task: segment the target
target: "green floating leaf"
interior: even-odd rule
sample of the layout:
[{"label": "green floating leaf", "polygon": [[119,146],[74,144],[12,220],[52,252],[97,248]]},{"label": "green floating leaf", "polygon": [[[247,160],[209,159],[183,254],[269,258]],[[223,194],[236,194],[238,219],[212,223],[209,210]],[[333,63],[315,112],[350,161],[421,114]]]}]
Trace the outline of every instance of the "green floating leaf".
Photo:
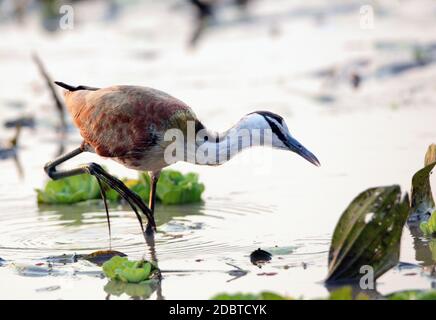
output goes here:
[{"label": "green floating leaf", "polygon": [[54,204],[70,204],[93,199],[96,199],[100,197],[100,192],[98,183],[95,178],[89,175],[84,174],[82,175],[74,176],[58,180],[52,180],[48,182],[43,190],[37,189],[37,198],[39,203]]},{"label": "green floating leaf", "polygon": [[421,222],[420,226],[420,230],[427,236],[436,236],[436,209],[432,214],[430,218],[426,221]]},{"label": "green floating leaf", "polygon": [[369,300],[369,296],[361,292],[359,292],[354,298],[353,293],[353,288],[350,286],[345,286],[340,288],[339,288],[331,292],[328,298],[328,300]]},{"label": "green floating leaf", "polygon": [[151,263],[147,261],[142,260],[138,261],[130,261],[125,257],[115,256],[103,264],[103,271],[106,277],[112,280],[119,280],[126,283],[140,283],[149,279],[157,269],[157,267]]},{"label": "green floating leaf", "polygon": [[[92,176],[86,174],[48,182],[43,190],[37,189],[38,199],[38,203],[53,204],[71,204],[84,201],[101,198],[99,187],[97,180]],[[165,204],[179,204],[201,202],[201,196],[205,188],[203,184],[198,182],[198,175],[193,173],[189,173],[185,175],[177,171],[171,170],[166,170],[161,172],[160,178],[158,182],[156,194],[157,200]],[[137,194],[147,203],[149,199],[151,180],[148,173],[144,172],[139,175],[139,179],[122,179],[127,187]],[[114,202],[118,202],[122,199],[118,193],[103,183],[106,193],[107,199]]]},{"label": "green floating leaf", "polygon": [[215,296],[210,299],[213,300],[292,300],[291,298],[282,296],[276,293],[270,292],[262,292],[258,294],[246,293],[238,293],[232,294],[222,293]]},{"label": "green floating leaf", "polygon": [[429,147],[425,157],[425,167],[417,172],[415,174],[412,179],[411,204],[410,221],[423,220],[427,219],[429,214],[434,210],[435,206],[435,202],[433,198],[431,186],[430,181],[430,175],[432,171],[436,164],[436,145],[432,143]]},{"label": "green floating leaf", "polygon": [[198,182],[198,175],[194,173],[189,173],[184,175],[177,171],[171,170],[166,170],[161,173],[157,186],[157,198],[164,204],[178,204],[198,202],[201,201],[201,195],[205,189],[204,184]]},{"label": "green floating leaf", "polygon": [[407,291],[396,292],[388,295],[385,297],[390,300],[436,300],[436,290],[424,291],[409,290]]},{"label": "green floating leaf", "polygon": [[398,263],[401,234],[409,212],[409,202],[406,196],[401,202],[401,190],[398,185],[393,186],[372,188],[365,191],[355,198],[342,215],[335,229],[333,236],[329,254],[329,272],[326,282],[356,282],[362,277],[360,270],[362,266],[371,266],[374,271],[374,280]]}]

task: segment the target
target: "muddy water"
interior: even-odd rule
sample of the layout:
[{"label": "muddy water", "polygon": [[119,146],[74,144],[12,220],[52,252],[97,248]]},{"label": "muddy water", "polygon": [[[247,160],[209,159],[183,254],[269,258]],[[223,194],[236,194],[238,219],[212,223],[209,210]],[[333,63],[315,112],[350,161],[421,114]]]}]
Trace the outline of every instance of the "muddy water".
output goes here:
[{"label": "muddy water", "polygon": [[[108,248],[124,252],[134,259],[156,257],[164,275],[161,285],[148,288],[137,295],[150,299],[195,298],[207,299],[219,292],[255,291],[270,290],[296,297],[323,297],[329,292],[321,283],[327,272],[327,252],[334,227],[343,210],[358,193],[372,186],[398,184],[408,192],[413,173],[421,168],[427,146],[436,140],[434,97],[434,66],[385,79],[371,78],[371,70],[367,70],[369,79],[359,91],[353,91],[344,82],[331,86],[308,76],[314,69],[352,60],[358,55],[369,56],[377,66],[389,59],[404,57],[404,52],[377,52],[369,45],[400,25],[405,29],[408,25],[393,16],[381,22],[379,31],[368,35],[355,28],[346,28],[354,19],[353,13],[342,12],[338,19],[323,26],[313,22],[311,16],[294,20],[279,20],[281,36],[270,37],[268,23],[250,24],[239,23],[212,34],[197,51],[185,50],[183,32],[190,33],[184,15],[172,16],[163,5],[144,4],[159,13],[149,20],[138,19],[138,10],[127,11],[125,18],[112,25],[86,24],[72,32],[49,37],[29,27],[20,31],[4,25],[6,42],[0,44],[3,59],[0,63],[11,76],[0,96],[1,120],[25,113],[35,113],[38,125],[35,130],[24,130],[17,156],[24,171],[21,178],[13,160],[0,161],[0,257],[6,261],[0,269],[2,288],[0,298],[59,298],[126,299],[132,295],[132,288],[118,288],[101,277],[98,267],[84,261],[75,262],[74,256]],[[128,208],[111,207],[113,238],[109,241],[104,210],[101,201],[70,206],[39,206],[33,189],[42,187],[47,179],[42,169],[43,165],[59,153],[61,142],[53,127],[57,121],[49,95],[27,54],[31,48],[28,43],[37,48],[55,79],[90,85],[124,83],[147,85],[165,90],[188,102],[207,126],[217,130],[226,129],[244,114],[257,109],[269,109],[284,116],[293,135],[318,156],[323,166],[318,169],[292,153],[262,149],[249,150],[221,167],[211,168],[179,163],[173,167],[184,172],[196,171],[206,186],[203,203],[183,206],[156,206],[158,229],[153,249],[145,244],[134,215]],[[382,293],[411,288],[431,288],[432,280],[417,266],[434,264],[426,240],[414,238],[406,227],[402,241],[401,260],[413,265],[391,270],[379,280],[377,289]],[[135,177],[135,173],[107,160],[90,155],[82,155],[70,162],[69,166],[92,161],[100,162],[116,175]],[[251,264],[249,254],[258,247],[273,253],[272,261],[260,269]],[[75,148],[81,142],[77,132],[73,128],[63,142],[64,151]],[[256,12],[276,12],[276,5],[264,4]],[[5,142],[13,133],[1,128],[1,137]],[[315,1],[312,8],[323,11],[324,6]],[[153,59],[145,58],[143,52],[154,52]],[[421,30],[410,27],[409,34]],[[168,25],[158,22],[166,17]],[[18,74],[28,75],[25,81]]]}]

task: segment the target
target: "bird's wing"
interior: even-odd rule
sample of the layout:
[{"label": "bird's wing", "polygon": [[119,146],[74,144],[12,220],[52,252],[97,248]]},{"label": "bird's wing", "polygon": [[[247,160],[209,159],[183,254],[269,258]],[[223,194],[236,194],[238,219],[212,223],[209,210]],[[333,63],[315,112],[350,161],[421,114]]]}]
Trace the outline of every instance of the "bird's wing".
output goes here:
[{"label": "bird's wing", "polygon": [[181,119],[194,119],[195,116],[189,107],[181,101],[155,89],[130,86],[116,86],[93,91],[67,91],[65,95],[67,106],[73,117],[74,122],[86,142],[93,147],[96,153],[104,157],[111,157],[142,156],[147,149],[159,142],[158,138],[162,136],[168,128],[178,126]]}]

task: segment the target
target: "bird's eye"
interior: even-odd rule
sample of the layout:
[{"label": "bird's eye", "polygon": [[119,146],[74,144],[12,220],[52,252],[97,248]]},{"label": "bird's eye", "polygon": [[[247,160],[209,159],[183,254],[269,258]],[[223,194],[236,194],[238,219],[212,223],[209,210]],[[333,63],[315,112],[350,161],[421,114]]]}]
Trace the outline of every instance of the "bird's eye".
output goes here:
[{"label": "bird's eye", "polygon": [[209,140],[207,134],[204,138],[205,141],[208,141]]}]

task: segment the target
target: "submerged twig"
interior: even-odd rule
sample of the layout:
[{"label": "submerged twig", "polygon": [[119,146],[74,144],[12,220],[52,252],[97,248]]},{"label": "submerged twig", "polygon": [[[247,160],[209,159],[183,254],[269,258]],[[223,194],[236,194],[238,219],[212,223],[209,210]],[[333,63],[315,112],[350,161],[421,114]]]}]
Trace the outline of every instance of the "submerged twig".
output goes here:
[{"label": "submerged twig", "polygon": [[45,80],[48,87],[51,93],[57,109],[59,113],[61,125],[61,129],[64,133],[66,130],[65,111],[65,107],[63,103],[59,97],[55,88],[52,80],[48,74],[42,62],[36,53],[35,53],[31,56],[38,67],[38,68],[42,76]]}]

